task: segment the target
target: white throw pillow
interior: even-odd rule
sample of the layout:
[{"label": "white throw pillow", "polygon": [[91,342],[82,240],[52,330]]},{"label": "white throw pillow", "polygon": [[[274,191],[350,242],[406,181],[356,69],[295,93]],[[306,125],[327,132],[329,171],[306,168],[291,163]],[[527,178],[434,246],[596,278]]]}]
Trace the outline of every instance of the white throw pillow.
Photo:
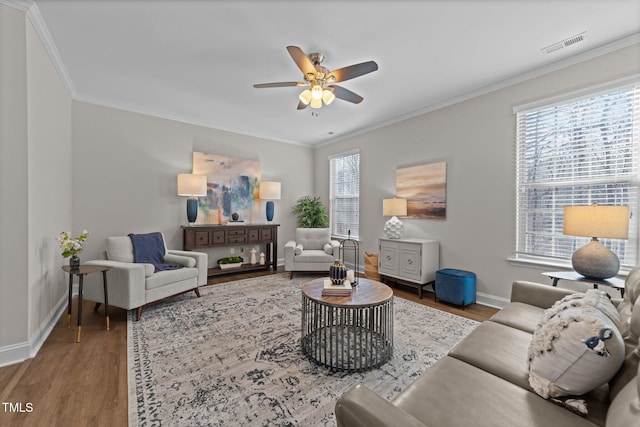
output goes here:
[{"label": "white throw pillow", "polygon": [[552,307],[546,311],[533,335],[528,354],[529,368],[529,383],[535,392],[545,398],[585,394],[608,382],[620,368],[625,356],[625,349],[621,334],[615,321],[608,316],[613,306],[610,301],[596,297],[597,305],[602,306],[602,311],[590,303],[594,300],[584,299],[579,303],[577,298],[565,308]]},{"label": "white throw pillow", "polygon": [[297,244],[294,250],[294,254],[297,255],[301,255],[303,250],[303,246],[301,244]]},{"label": "white throw pillow", "polygon": [[325,243],[323,250],[324,248],[325,253],[330,254],[328,255],[333,255],[333,247],[332,245],[327,243],[326,245]]}]

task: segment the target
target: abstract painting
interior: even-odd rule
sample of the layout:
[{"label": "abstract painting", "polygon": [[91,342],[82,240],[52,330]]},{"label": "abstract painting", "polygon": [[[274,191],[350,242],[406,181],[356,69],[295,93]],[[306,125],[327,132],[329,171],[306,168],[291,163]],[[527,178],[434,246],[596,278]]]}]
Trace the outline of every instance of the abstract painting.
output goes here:
[{"label": "abstract painting", "polygon": [[196,223],[205,224],[225,224],[233,221],[251,223],[262,218],[258,191],[261,174],[260,162],[256,160],[242,159],[193,151],[193,173],[207,175],[207,197],[199,197],[199,209]]},{"label": "abstract painting", "polygon": [[407,199],[407,218],[434,219],[446,219],[446,162],[434,163],[402,168],[398,168],[396,172],[396,197]]}]

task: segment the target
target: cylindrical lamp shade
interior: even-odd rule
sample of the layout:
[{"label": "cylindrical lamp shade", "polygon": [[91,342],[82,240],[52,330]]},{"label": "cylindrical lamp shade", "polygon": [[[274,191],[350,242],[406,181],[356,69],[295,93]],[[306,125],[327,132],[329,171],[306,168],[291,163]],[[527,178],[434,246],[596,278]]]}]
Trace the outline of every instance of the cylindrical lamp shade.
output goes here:
[{"label": "cylindrical lamp shade", "polygon": [[260,199],[269,200],[279,200],[281,197],[281,183],[279,182],[261,181],[259,187],[259,195]]},{"label": "cylindrical lamp shade", "polygon": [[207,175],[190,174],[184,173],[182,174],[178,174],[177,180],[178,194],[180,196],[187,196],[191,197],[198,196],[207,196]]},{"label": "cylindrical lamp shade", "polygon": [[407,216],[407,199],[392,198],[394,199],[383,199],[383,216]]},{"label": "cylindrical lamp shade", "polygon": [[625,206],[610,206],[591,205],[587,206],[566,206],[564,209],[564,219],[563,234],[577,236],[605,238],[613,238],[624,239],[628,238],[629,216],[629,207]]}]

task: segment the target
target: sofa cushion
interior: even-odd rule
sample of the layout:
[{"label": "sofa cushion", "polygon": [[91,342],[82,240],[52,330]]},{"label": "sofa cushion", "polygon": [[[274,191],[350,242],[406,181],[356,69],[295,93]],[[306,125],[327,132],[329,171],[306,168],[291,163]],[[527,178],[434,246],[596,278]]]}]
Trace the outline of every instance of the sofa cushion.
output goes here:
[{"label": "sofa cushion", "polygon": [[296,263],[316,263],[327,264],[327,271],[330,264],[327,263],[332,263],[334,260],[333,256],[327,254],[322,250],[304,250],[301,255],[296,256]]},{"label": "sofa cushion", "polygon": [[324,248],[325,253],[330,254],[328,255],[333,255],[333,250],[334,250],[332,245],[328,243],[326,245],[325,243],[323,250]]},{"label": "sofa cushion", "polygon": [[561,310],[556,307],[549,309],[543,316],[543,321],[535,331],[528,351],[529,371],[529,382],[534,391],[544,398],[585,394],[609,381],[622,365],[625,355],[624,344],[619,330],[614,321],[592,305],[586,304]]},{"label": "sofa cushion", "polygon": [[613,305],[609,296],[606,292],[596,289],[590,289],[585,292],[579,292],[568,295],[559,300],[551,307],[545,311],[539,322],[540,323],[546,323],[550,317],[555,316],[558,312],[569,309],[582,307],[586,305],[590,305],[600,311],[613,321],[617,328],[620,330],[620,316],[615,306]]},{"label": "sofa cushion", "polygon": [[544,314],[544,309],[539,307],[519,302],[512,302],[491,317],[491,321],[499,323],[530,333],[534,332],[542,315]]},{"label": "sofa cushion", "polygon": [[153,276],[147,277],[145,281],[145,286],[146,290],[155,289],[169,284],[173,284],[180,281],[196,277],[198,276],[198,268],[182,268],[175,270],[169,270],[156,272]]},{"label": "sofa cushion", "polygon": [[134,262],[133,246],[131,240],[128,236],[114,236],[112,237],[108,237],[106,243],[107,256],[109,260],[121,262],[132,263]]},{"label": "sofa cushion", "polygon": [[475,366],[526,389],[530,389],[529,382],[529,370],[527,360],[527,353],[531,338],[531,334],[499,323],[488,321],[481,324],[451,350],[448,355]]},{"label": "sofa cushion", "polygon": [[524,427],[533,426],[551,426],[574,427],[596,426],[592,422],[505,380],[457,359],[447,356],[440,360],[422,374],[393,400],[394,404],[429,426],[446,427],[472,426],[477,427],[514,426]]},{"label": "sofa cushion", "polygon": [[324,245],[330,242],[330,228],[296,228],[296,243],[302,245],[307,250],[317,250],[324,251]]},{"label": "sofa cushion", "polygon": [[304,249],[302,244],[297,244],[294,249],[294,254],[297,255],[301,255]]}]

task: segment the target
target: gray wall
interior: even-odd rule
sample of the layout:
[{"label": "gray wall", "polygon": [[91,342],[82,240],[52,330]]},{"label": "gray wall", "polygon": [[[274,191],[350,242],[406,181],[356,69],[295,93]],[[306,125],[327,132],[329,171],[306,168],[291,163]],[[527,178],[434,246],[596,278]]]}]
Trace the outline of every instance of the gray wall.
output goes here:
[{"label": "gray wall", "polygon": [[361,150],[361,252],[378,252],[377,239],[384,236],[383,227],[387,218],[382,216],[382,199],[395,196],[395,168],[440,161],[447,161],[447,220],[405,220],[405,236],[431,238],[440,241],[441,266],[471,270],[477,273],[479,300],[499,306],[510,297],[510,282],[519,279],[549,282],[540,273],[558,268],[515,265],[506,260],[513,254],[515,227],[514,157],[515,117],[511,110],[515,106],[580,89],[640,72],[640,45],[636,45],[591,60],[446,107],[390,126],[319,148],[315,154],[316,192],[326,203],[329,192],[329,155],[357,148]]},{"label": "gray wall", "polygon": [[52,328],[65,304],[65,284],[64,275],[60,268],[63,262],[55,239],[62,230],[71,230],[72,221],[71,200],[71,103],[31,23],[22,12],[0,5],[0,184],[0,232],[1,238],[0,275],[0,365],[33,356]]},{"label": "gray wall", "polygon": [[[266,140],[81,102],[73,102],[73,200],[74,228],[91,231],[91,242],[81,257],[88,259],[97,257],[104,248],[105,237],[155,231],[164,232],[169,248],[182,248],[182,234],[180,226],[186,223],[186,198],[177,196],[177,173],[191,172],[193,150],[245,158],[256,158],[261,162],[262,180],[280,181],[282,185],[282,199],[275,202],[275,223],[280,223],[278,256],[283,259],[283,245],[294,234],[295,224],[290,218],[290,209],[298,197],[310,193],[313,188],[313,152],[311,148]],[[210,251],[209,263],[214,263],[224,253]]]}]

